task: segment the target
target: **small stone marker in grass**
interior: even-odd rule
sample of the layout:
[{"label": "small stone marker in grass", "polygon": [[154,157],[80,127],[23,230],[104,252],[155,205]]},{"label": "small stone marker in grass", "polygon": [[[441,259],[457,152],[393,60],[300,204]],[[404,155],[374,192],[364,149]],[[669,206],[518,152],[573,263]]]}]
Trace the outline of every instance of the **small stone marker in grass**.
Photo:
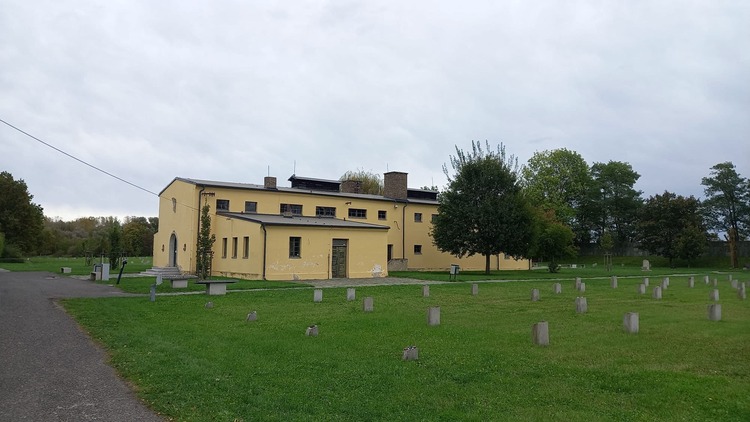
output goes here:
[{"label": "small stone marker in grass", "polygon": [[618,281],[617,276],[612,276],[611,281],[611,287],[614,289],[618,288]]},{"label": "small stone marker in grass", "polygon": [[588,309],[587,305],[587,301],[586,297],[577,297],[575,300],[576,308],[576,312],[579,313],[587,313],[587,309]]},{"label": "small stone marker in grass", "polygon": [[363,308],[364,312],[373,312],[374,308],[374,301],[373,297],[365,297],[363,301]]},{"label": "small stone marker in grass", "polygon": [[476,284],[472,284],[471,291],[474,296],[478,295],[478,284],[474,283]]},{"label": "small stone marker in grass", "polygon": [[579,286],[578,289],[579,292],[585,292],[586,288],[586,284],[582,282]]},{"label": "small stone marker in grass", "polygon": [[539,290],[537,289],[532,289],[531,294],[531,301],[535,302],[538,301],[539,301],[540,297]]},{"label": "small stone marker in grass", "polygon": [[640,284],[638,287],[638,293],[641,294],[645,294],[646,292],[646,285],[644,284]]},{"label": "small stone marker in grass", "polygon": [[553,286],[553,292],[556,294],[560,294],[562,291],[561,283],[554,283]]},{"label": "small stone marker in grass", "polygon": [[257,312],[255,311],[249,312],[246,318],[246,321],[249,322],[257,321]]},{"label": "small stone marker in grass", "polygon": [[576,277],[575,282],[575,289],[578,290],[580,289],[580,286],[582,282],[580,277]]},{"label": "small stone marker in grass", "polygon": [[652,296],[653,298],[658,300],[662,299],[662,288],[659,286],[655,286],[657,287],[654,287]]},{"label": "small stone marker in grass", "polygon": [[207,309],[212,309],[214,306],[213,302],[210,301],[208,302],[203,306]]},{"label": "small stone marker in grass", "polygon": [[549,346],[549,336],[548,321],[542,321],[537,323],[532,326],[532,338],[533,344],[541,346]]},{"label": "small stone marker in grass", "polygon": [[709,295],[709,299],[715,301],[719,301],[719,291],[718,289],[715,289],[711,290]]},{"label": "small stone marker in grass", "polygon": [[670,278],[668,277],[664,277],[663,279],[663,283],[665,283],[668,288],[670,284]]},{"label": "small stone marker in grass", "polygon": [[627,333],[636,334],[639,332],[639,314],[634,312],[629,312],[624,315],[623,324],[624,328]]},{"label": "small stone marker in grass", "polygon": [[661,284],[661,289],[666,291],[669,285],[667,280],[663,280]]},{"label": "small stone marker in grass", "polygon": [[688,280],[688,287],[690,288],[694,288],[694,282],[695,284],[694,276],[690,276]]},{"label": "small stone marker in grass", "polygon": [[422,288],[422,296],[426,298],[430,296],[430,286],[428,285],[423,285]]},{"label": "small stone marker in grass", "polygon": [[323,298],[323,290],[321,289],[315,289],[314,292],[314,302],[322,302]]},{"label": "small stone marker in grass", "polygon": [[737,288],[737,292],[739,299],[744,300],[746,299],[746,286],[744,282],[740,284],[738,290]]},{"label": "small stone marker in grass", "polygon": [[730,282],[733,289],[737,289],[738,288],[738,284],[737,280],[731,280]]},{"label": "small stone marker in grass", "polygon": [[715,278],[713,280],[713,287],[718,287],[718,280],[719,279]]},{"label": "small stone marker in grass", "polygon": [[441,325],[440,324],[440,307],[431,307],[429,308],[428,309],[428,318],[427,316],[428,325],[433,326]]},{"label": "small stone marker in grass", "polygon": [[732,274],[728,274],[728,280],[731,282],[733,280],[733,276]]},{"label": "small stone marker in grass", "polygon": [[710,281],[710,277],[707,275],[705,276],[704,277],[704,281],[706,285],[708,285]]},{"label": "small stone marker in grass", "polygon": [[409,346],[403,349],[403,351],[402,360],[407,361],[413,361],[418,360],[419,356],[419,351],[417,347],[415,346]]},{"label": "small stone marker in grass", "polygon": [[308,327],[307,327],[305,335],[308,336],[318,336],[319,331],[317,325],[312,325]]},{"label": "small stone marker in grass", "polygon": [[650,271],[650,264],[649,260],[645,259],[642,262],[642,271]]},{"label": "small stone marker in grass", "polygon": [[644,277],[643,281],[643,285],[647,286],[648,288],[650,281],[648,277]]},{"label": "small stone marker in grass", "polygon": [[721,304],[711,304],[709,305],[708,306],[708,319],[712,321],[720,321],[721,319]]},{"label": "small stone marker in grass", "polygon": [[354,301],[356,298],[356,292],[354,288],[347,288],[347,301]]}]

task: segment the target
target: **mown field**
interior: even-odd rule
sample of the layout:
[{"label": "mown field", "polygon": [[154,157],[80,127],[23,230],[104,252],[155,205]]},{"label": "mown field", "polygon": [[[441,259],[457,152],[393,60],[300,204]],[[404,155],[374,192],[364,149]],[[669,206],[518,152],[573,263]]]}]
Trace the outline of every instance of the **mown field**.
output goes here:
[{"label": "mown field", "polygon": [[[719,282],[723,321],[708,321],[709,289],[697,276],[695,288],[687,288],[687,275],[673,275],[661,301],[636,292],[643,275],[631,267],[632,277],[620,276],[618,289],[612,289],[605,274],[590,274],[585,280],[589,312],[575,314],[573,273],[563,272],[563,294],[552,294],[554,280],[541,277],[544,271],[525,272],[529,278],[523,281],[479,283],[479,295],[471,296],[471,280],[431,286],[430,298],[422,298],[422,286],[357,287],[357,300],[347,303],[345,288],[325,289],[323,303],[312,303],[312,289],[283,289],[230,293],[226,296],[159,296],[153,304],[147,297],[65,300],[64,307],[109,351],[111,363],[151,408],[170,418],[183,421],[326,420],[552,420],[567,421],[628,420],[748,421],[750,412],[750,303],[740,300],[724,272],[710,271]],[[539,347],[531,343],[531,325],[542,320],[549,321],[551,346]],[[640,313],[640,333],[625,334],[621,320],[627,311]],[[441,326],[431,327],[425,321],[429,306],[441,307]],[[420,359],[412,362],[401,361],[403,347],[417,345]],[[374,297],[374,313],[362,312],[362,298]],[[319,337],[304,336],[306,326],[318,324]],[[541,289],[541,302],[530,302],[531,288]],[[652,287],[661,279],[660,270],[650,273]],[[247,313],[256,310],[257,322],[245,322]],[[748,281],[747,273],[736,272],[733,277]],[[209,299],[215,306],[209,309],[204,306]]]}]

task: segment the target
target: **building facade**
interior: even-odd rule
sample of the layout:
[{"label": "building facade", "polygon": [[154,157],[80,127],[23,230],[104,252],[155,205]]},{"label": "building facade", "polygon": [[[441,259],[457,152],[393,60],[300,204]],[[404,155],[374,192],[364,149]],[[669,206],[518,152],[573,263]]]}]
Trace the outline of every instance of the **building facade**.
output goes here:
[{"label": "building facade", "polygon": [[[432,219],[437,213],[437,192],[407,188],[407,173],[389,172],[384,175],[384,195],[361,194],[358,181],[338,181],[291,176],[291,187],[278,187],[274,177],[266,177],[263,185],[176,178],[160,193],[159,230],[154,237],[154,266],[174,266],[185,272],[196,272],[196,247],[199,230],[200,210],[203,204],[210,204],[211,230],[217,239],[213,247],[212,275],[249,279],[294,280],[385,277],[390,270],[409,270],[447,269],[453,263],[466,270],[484,270],[485,260],[481,255],[459,259],[436,249],[429,234]],[[529,260],[514,260],[501,254],[491,259],[492,269],[529,269]]]}]

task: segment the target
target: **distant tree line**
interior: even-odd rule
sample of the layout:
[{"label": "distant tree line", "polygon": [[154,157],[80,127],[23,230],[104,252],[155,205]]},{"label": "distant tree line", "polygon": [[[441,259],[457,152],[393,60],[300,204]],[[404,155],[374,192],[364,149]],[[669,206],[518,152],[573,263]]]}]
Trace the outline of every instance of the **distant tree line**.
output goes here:
[{"label": "distant tree line", "polygon": [[85,217],[67,221],[45,217],[41,206],[32,202],[33,197],[28,191],[27,184],[21,179],[15,180],[9,172],[1,172],[0,177],[0,258],[17,258],[37,255],[54,256],[107,256],[114,265],[120,256],[151,256],[153,252],[153,236],[158,229],[158,217],[126,217],[124,223],[115,217]]}]

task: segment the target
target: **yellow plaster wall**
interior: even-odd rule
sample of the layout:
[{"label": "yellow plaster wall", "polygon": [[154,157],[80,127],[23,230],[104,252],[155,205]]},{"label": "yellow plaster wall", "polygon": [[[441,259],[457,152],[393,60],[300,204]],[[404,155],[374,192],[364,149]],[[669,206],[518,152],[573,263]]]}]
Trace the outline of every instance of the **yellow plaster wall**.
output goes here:
[{"label": "yellow plaster wall", "polygon": [[[262,279],[262,267],[264,240],[263,233],[260,224],[218,216],[214,216],[212,227],[217,236],[213,249],[214,255],[212,266],[212,275],[249,279]],[[247,258],[244,257],[244,237],[248,237],[249,243],[249,249]],[[233,238],[237,238],[237,250],[234,250]],[[226,250],[223,249],[226,238]]]},{"label": "yellow plaster wall", "polygon": [[177,258],[177,266],[184,272],[195,272],[195,245],[197,236],[198,213],[196,209],[197,205],[197,189],[195,185],[175,180],[163,191],[159,198],[159,230],[154,236],[154,249],[153,266],[164,267],[169,266],[169,251],[170,237],[172,233],[176,234],[178,247]]}]

